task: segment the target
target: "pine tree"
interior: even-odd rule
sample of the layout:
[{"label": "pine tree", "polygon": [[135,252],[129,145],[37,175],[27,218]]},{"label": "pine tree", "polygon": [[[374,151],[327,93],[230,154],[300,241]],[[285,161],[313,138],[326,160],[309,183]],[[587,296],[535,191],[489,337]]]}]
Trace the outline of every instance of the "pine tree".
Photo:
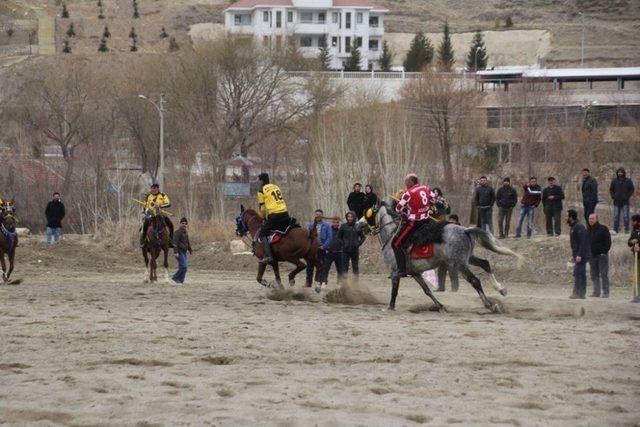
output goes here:
[{"label": "pine tree", "polygon": [[11,27],[6,30],[6,31],[8,38],[12,38],[12,37],[14,33],[14,29]]},{"label": "pine tree", "polygon": [[105,38],[110,38],[111,36],[111,34],[107,26],[104,27],[103,36]]},{"label": "pine tree", "polygon": [[138,50],[137,44],[137,40],[135,39],[133,39],[132,44],[130,48],[130,51],[133,52],[137,52]]},{"label": "pine tree", "polygon": [[513,27],[513,23],[512,18],[511,16],[508,16],[505,21],[505,27],[508,28]]},{"label": "pine tree", "polygon": [[100,52],[108,52],[109,50],[107,46],[107,40],[103,37],[100,42],[100,44],[98,50]]},{"label": "pine tree", "polygon": [[383,41],[382,52],[379,62],[380,62],[380,66],[382,71],[391,71],[392,63],[394,55],[389,46],[387,40]]},{"label": "pine tree", "polygon": [[75,37],[76,33],[75,30],[74,25],[75,24],[71,23],[66,33],[69,38]]},{"label": "pine tree", "polygon": [[357,45],[356,40],[354,40],[351,49],[350,56],[345,66],[345,71],[361,71],[361,67],[360,64],[361,60],[361,56],[359,48]]},{"label": "pine tree", "polygon": [[63,43],[64,43],[63,48],[63,53],[71,53],[71,49],[68,38],[67,40],[66,38]]},{"label": "pine tree", "polygon": [[466,60],[466,66],[467,70],[474,71],[482,70],[486,69],[488,61],[488,57],[487,52],[481,31],[477,30],[472,41]]},{"label": "pine tree", "polygon": [[169,42],[169,51],[172,52],[179,50],[179,46],[175,38],[176,37],[170,37]]},{"label": "pine tree", "polygon": [[412,72],[421,71],[426,65],[430,64],[433,58],[434,50],[429,39],[421,32],[418,32],[415,36],[411,43],[409,50],[403,63],[405,71]]},{"label": "pine tree", "polygon": [[132,27],[128,37],[134,40],[137,40],[137,34],[135,30],[135,27]]},{"label": "pine tree", "polygon": [[169,36],[169,35],[166,31],[165,27],[162,27],[161,31],[160,38],[168,38]]},{"label": "pine tree", "polygon": [[318,59],[320,64],[321,70],[326,71],[331,69],[331,56],[328,45],[326,36],[321,39],[321,44]]},{"label": "pine tree", "polygon": [[443,31],[443,38],[440,45],[438,49],[438,66],[441,71],[447,72],[451,72],[453,68],[454,61],[454,52],[451,41],[450,35],[450,31],[449,26],[446,20]]},{"label": "pine tree", "polygon": [[99,12],[98,19],[102,20],[105,19],[104,11],[102,7],[100,7]]},{"label": "pine tree", "polygon": [[97,3],[97,7],[102,8],[103,6],[102,0],[98,0]]},{"label": "pine tree", "polygon": [[68,10],[67,7],[66,3],[63,3],[62,12],[62,18],[69,18],[70,15]]},{"label": "pine tree", "polygon": [[134,19],[138,19],[140,15],[139,14],[137,1],[135,0],[133,0],[133,11],[134,9],[133,17]]}]

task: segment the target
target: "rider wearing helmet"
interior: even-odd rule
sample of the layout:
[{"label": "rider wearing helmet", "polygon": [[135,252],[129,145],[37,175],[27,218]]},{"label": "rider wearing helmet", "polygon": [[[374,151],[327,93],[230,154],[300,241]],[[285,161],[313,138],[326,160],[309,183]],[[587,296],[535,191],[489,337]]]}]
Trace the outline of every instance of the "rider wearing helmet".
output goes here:
[{"label": "rider wearing helmet", "polygon": [[431,192],[427,186],[419,184],[419,178],[414,174],[409,174],[405,179],[406,190],[400,199],[396,206],[396,211],[403,216],[403,220],[392,242],[392,246],[396,259],[399,277],[407,277],[406,266],[406,255],[402,245],[403,241],[405,240],[417,223],[428,220],[431,203]]},{"label": "rider wearing helmet", "polygon": [[266,173],[262,173],[258,176],[259,186],[257,197],[259,205],[259,213],[262,218],[265,219],[259,233],[259,237],[264,249],[264,257],[260,262],[266,264],[273,262],[273,258],[268,237],[271,231],[278,230],[284,231],[288,227],[291,222],[286,203],[280,189],[277,185],[270,183],[269,175]]},{"label": "rider wearing helmet", "polygon": [[[144,221],[141,229],[140,242],[140,246],[144,247],[147,229],[151,223],[151,219],[148,214],[150,209],[157,207],[163,209],[171,207],[170,199],[167,194],[160,192],[159,186],[157,183],[153,183],[150,188],[150,192],[143,199],[144,206],[143,207]],[[170,231],[170,242],[174,242],[173,241],[174,225],[168,216],[164,215],[159,211],[159,215],[163,216],[164,220]]]}]

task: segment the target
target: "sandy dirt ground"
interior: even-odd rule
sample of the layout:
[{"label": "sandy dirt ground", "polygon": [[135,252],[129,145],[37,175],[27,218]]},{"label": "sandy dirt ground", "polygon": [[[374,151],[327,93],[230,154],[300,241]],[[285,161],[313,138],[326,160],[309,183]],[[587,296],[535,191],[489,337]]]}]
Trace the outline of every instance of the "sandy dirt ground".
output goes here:
[{"label": "sandy dirt ground", "polygon": [[[511,294],[502,300],[507,313],[490,315],[467,284],[459,293],[438,293],[449,313],[428,312],[425,297],[414,283],[402,282],[397,312],[384,311],[385,305],[352,305],[323,302],[313,293],[302,300],[276,301],[254,282],[252,272],[192,272],[183,287],[142,284],[140,270],[125,266],[113,275],[57,266],[22,269],[23,285],[0,286],[0,424],[15,425],[433,425],[457,424],[558,425],[637,425],[640,419],[639,305],[628,303],[628,288],[614,288],[610,299],[567,300],[569,289],[552,281],[547,286],[506,283]],[[375,299],[388,301],[388,281],[382,274],[361,277]]]}]

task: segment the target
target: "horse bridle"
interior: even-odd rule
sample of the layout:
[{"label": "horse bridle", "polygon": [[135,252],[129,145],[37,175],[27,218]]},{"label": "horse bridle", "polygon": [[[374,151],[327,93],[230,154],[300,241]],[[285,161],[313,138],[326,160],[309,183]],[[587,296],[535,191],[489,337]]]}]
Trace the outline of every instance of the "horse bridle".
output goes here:
[{"label": "horse bridle", "polygon": [[[367,220],[367,225],[372,235],[379,235],[382,229],[389,225],[394,224],[395,222],[392,217],[390,221],[383,224],[380,223],[378,213],[379,209],[387,209],[385,205],[380,207],[374,210],[372,208],[370,213],[375,214],[375,222],[372,226]],[[387,240],[383,242],[380,235],[379,236],[381,247],[383,250],[389,242],[393,239],[395,233],[392,233]]]}]

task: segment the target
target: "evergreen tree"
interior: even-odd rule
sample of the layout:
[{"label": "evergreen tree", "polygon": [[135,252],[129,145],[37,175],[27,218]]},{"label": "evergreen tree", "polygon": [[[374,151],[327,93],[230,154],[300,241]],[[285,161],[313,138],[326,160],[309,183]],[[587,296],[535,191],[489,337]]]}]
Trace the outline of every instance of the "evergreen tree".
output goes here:
[{"label": "evergreen tree", "polygon": [[140,15],[139,14],[137,1],[135,0],[133,2],[133,11],[134,9],[133,17],[134,19],[138,19]]},{"label": "evergreen tree", "polygon": [[326,37],[322,37],[321,42],[320,50],[318,58],[320,64],[321,70],[325,71],[331,69],[331,56],[328,45]]},{"label": "evergreen tree", "polygon": [[433,58],[434,51],[430,41],[422,32],[418,32],[415,36],[411,43],[409,50],[403,63],[405,70],[409,72],[421,71],[426,65],[430,64]]},{"label": "evergreen tree", "polygon": [[137,40],[137,34],[135,30],[135,27],[132,27],[130,32],[129,34],[129,38],[134,39],[132,40]]},{"label": "evergreen tree", "polygon": [[75,30],[74,25],[75,24],[71,23],[66,33],[69,38],[74,37],[75,37],[76,33]]},{"label": "evergreen tree", "polygon": [[137,44],[137,40],[135,39],[133,39],[132,44],[130,48],[130,51],[133,52],[137,52],[138,50]]},{"label": "evergreen tree", "polygon": [[165,27],[162,27],[161,31],[160,38],[168,38],[169,36],[169,35],[166,31]]},{"label": "evergreen tree", "polygon": [[97,5],[99,8],[102,8],[103,6],[102,0],[98,0]]},{"label": "evergreen tree", "polygon": [[449,26],[446,20],[443,31],[443,38],[440,45],[438,49],[438,66],[441,71],[447,72],[451,72],[453,68],[454,61],[454,52],[451,41],[450,35],[450,31]]},{"label": "evergreen tree", "polygon": [[380,66],[382,71],[391,71],[392,63],[394,55],[389,46],[387,40],[383,41],[382,52],[379,62],[380,62]]},{"label": "evergreen tree", "polygon": [[70,15],[68,10],[67,7],[66,3],[63,3],[62,12],[62,18],[69,18]]},{"label": "evergreen tree", "polygon": [[104,11],[102,7],[100,7],[99,12],[98,19],[102,20],[105,19]]},{"label": "evergreen tree", "polygon": [[345,71],[361,71],[361,67],[360,64],[361,60],[361,56],[359,48],[357,45],[356,40],[354,40],[351,49],[350,56],[345,66]]},{"label": "evergreen tree", "polygon": [[179,50],[179,46],[175,38],[176,37],[170,37],[169,42],[169,51],[172,52]]},{"label": "evergreen tree", "polygon": [[111,34],[107,26],[104,27],[103,36],[105,38],[110,38],[111,36]]},{"label": "evergreen tree", "polygon": [[466,60],[466,66],[467,70],[474,71],[482,70],[486,69],[488,61],[488,57],[485,45],[481,31],[477,30],[472,41]]},{"label": "evergreen tree", "polygon": [[12,38],[12,37],[14,33],[14,29],[11,27],[9,27],[6,31],[8,38]]},{"label": "evergreen tree", "polygon": [[508,16],[505,21],[505,27],[507,27],[508,28],[513,27],[513,23],[512,18],[511,16]]},{"label": "evergreen tree", "polygon": [[100,44],[98,50],[100,52],[108,52],[109,50],[107,46],[107,40],[103,37],[100,42]]},{"label": "evergreen tree", "polygon": [[71,53],[71,49],[68,38],[67,40],[66,38],[63,43],[64,43],[63,48],[63,53]]}]

